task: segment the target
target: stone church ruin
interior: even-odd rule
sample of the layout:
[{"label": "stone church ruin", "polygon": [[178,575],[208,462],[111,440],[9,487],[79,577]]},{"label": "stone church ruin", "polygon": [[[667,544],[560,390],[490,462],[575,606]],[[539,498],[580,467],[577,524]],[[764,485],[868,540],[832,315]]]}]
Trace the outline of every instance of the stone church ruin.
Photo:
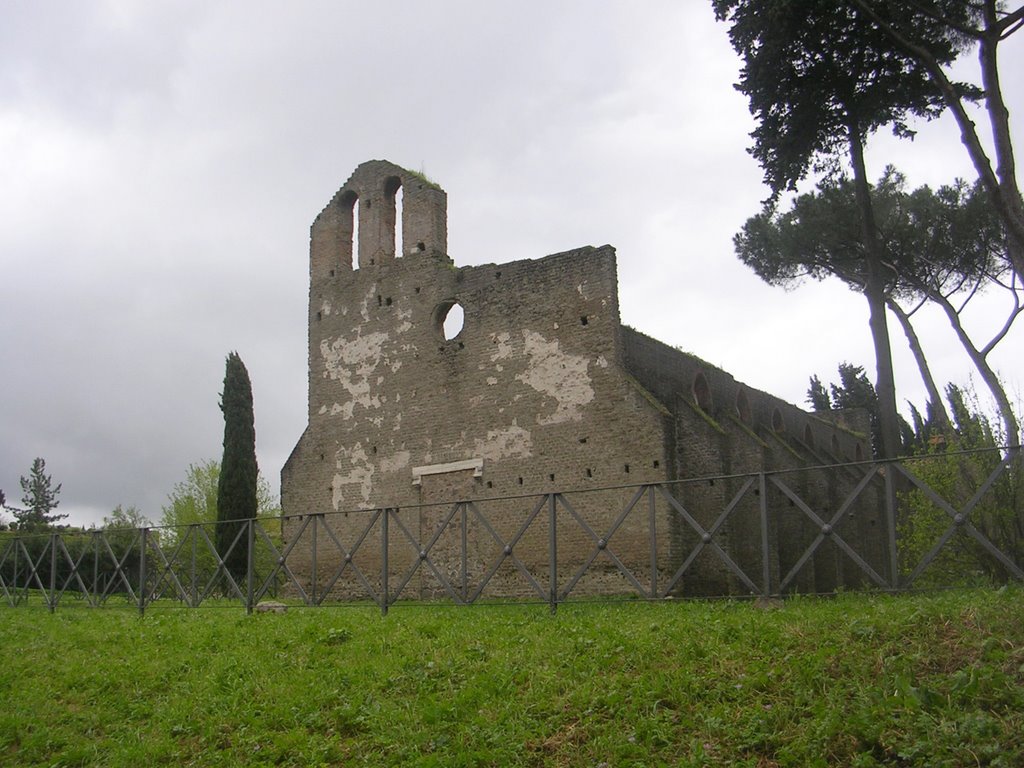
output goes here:
[{"label": "stone church ruin", "polygon": [[[310,244],[308,424],[282,471],[281,500],[289,566],[301,582],[341,599],[401,592],[401,597],[533,596],[549,588],[573,593],[734,594],[751,591],[741,574],[778,581],[800,564],[788,588],[823,592],[864,579],[838,547],[820,547],[809,557],[804,554],[820,528],[784,493],[757,480],[756,473],[793,470],[791,485],[823,515],[841,505],[858,479],[815,467],[871,457],[866,422],[832,423],[737,381],[730,374],[619,323],[616,253],[612,246],[585,247],[532,260],[458,267],[447,253],[446,192],[421,176],[384,161],[362,163],[312,223]],[[868,488],[842,517],[842,536],[872,568],[884,573],[884,528],[876,491]],[[445,330],[456,305],[464,312],[461,331]]]}]

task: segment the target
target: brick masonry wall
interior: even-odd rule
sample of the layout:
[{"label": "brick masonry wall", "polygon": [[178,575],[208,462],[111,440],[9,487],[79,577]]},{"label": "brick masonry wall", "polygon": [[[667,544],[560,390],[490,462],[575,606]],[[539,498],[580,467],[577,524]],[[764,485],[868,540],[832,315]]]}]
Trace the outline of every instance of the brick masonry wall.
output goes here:
[{"label": "brick masonry wall", "polygon": [[[539,259],[459,268],[446,256],[445,192],[427,180],[382,160],[360,165],[311,226],[310,252],[308,425],[281,474],[285,539],[295,540],[289,567],[337,596],[365,593],[366,587],[351,566],[330,586],[348,551],[371,589],[381,589],[381,515],[366,510],[389,507],[389,589],[405,583],[404,596],[428,597],[480,583],[517,533],[516,563],[507,558],[494,573],[488,595],[536,595],[523,570],[547,587],[550,528],[546,510],[526,524],[542,493],[572,490],[557,516],[559,587],[589,593],[630,591],[607,551],[595,552],[595,538],[607,535],[634,493],[614,486],[800,465],[801,458],[788,436],[799,430],[816,444],[852,452],[858,439],[855,433],[739,383],[723,371],[620,325],[615,252],[610,246],[588,247]],[[698,540],[664,501],[652,501],[625,515],[608,546],[642,583],[667,581]],[[758,504],[745,498],[716,539],[757,582],[762,568]],[[675,495],[707,528],[737,491],[736,481],[680,486]],[[677,591],[697,593],[741,592],[746,588],[708,551]],[[772,541],[804,541],[807,531],[798,516],[772,520]],[[461,333],[446,339],[442,321],[456,302],[466,313]],[[769,564],[775,578],[790,560],[785,545],[773,543]],[[454,511],[450,501],[515,496],[525,498],[483,501]],[[651,566],[651,525],[659,532],[656,569]],[[317,535],[303,517],[323,514]],[[814,573],[808,568],[800,587],[814,588]],[[574,583],[576,573],[593,558],[595,564]]]},{"label": "brick masonry wall", "polygon": [[[309,424],[282,473],[282,506],[287,516],[389,506],[404,508],[440,501],[445,481],[434,474],[439,466],[476,462],[468,483],[460,476],[457,485],[465,497],[481,498],[662,480],[667,478],[663,413],[624,371],[621,360],[615,255],[612,247],[586,248],[537,260],[458,268],[442,253],[429,247],[390,259],[366,241],[365,220],[360,218],[360,255],[373,253],[375,263],[352,269],[311,266],[309,360]],[[547,521],[530,527],[519,547],[532,566],[547,566]],[[593,542],[568,526],[558,541],[566,569],[590,555]],[[619,504],[590,495],[577,512],[599,529],[606,527]],[[455,301],[465,310],[464,329],[454,338],[445,340],[442,325],[445,310]],[[344,252],[337,239],[314,225],[311,260],[326,260],[323,241]],[[325,567],[338,550],[320,536],[318,566]],[[362,527],[331,515],[343,538],[357,536]],[[628,551],[634,526],[628,520],[616,534],[619,547]],[[356,173],[363,191],[358,200],[371,199],[372,180],[364,170]],[[431,512],[414,526],[428,541]],[[397,176],[388,163],[375,170],[381,180]],[[646,532],[634,545],[647,553]],[[405,194],[405,217],[416,217]],[[418,467],[429,471],[414,485]],[[299,542],[297,556],[313,543]]]}]

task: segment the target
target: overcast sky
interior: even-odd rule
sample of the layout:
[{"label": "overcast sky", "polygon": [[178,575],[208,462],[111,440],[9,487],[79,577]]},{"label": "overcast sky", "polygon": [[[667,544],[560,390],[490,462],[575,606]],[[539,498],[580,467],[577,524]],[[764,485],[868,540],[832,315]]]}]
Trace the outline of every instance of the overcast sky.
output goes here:
[{"label": "overcast sky", "polygon": [[[449,252],[459,266],[532,258],[584,245],[612,244],[618,251],[622,322],[722,367],[746,383],[802,405],[811,372],[831,380],[840,361],[874,367],[864,299],[837,285],[812,283],[790,292],[766,286],[734,257],[731,238],[768,194],[748,149],[753,125],[744,98],[733,89],[740,64],[706,1],[514,2],[61,2],[0,0],[0,486],[15,505],[34,456],[44,457],[71,523],[97,522],[117,504],[136,506],[153,521],[190,463],[220,456],[223,426],[218,404],[227,352],[238,350],[253,381],[259,466],[276,490],[280,469],[305,426],[308,235],[313,218],[361,161],[381,158],[427,174],[448,192]],[[869,173],[877,179],[887,161],[898,164],[914,186],[974,177],[952,125],[927,125],[913,144],[881,136],[871,147]],[[940,379],[965,383],[970,369],[944,321],[933,314],[921,332]],[[994,359],[1018,401],[1024,377],[1019,328]],[[895,326],[900,401],[924,401],[919,381]],[[1024,86],[1018,75],[1003,77],[1020,149]],[[1003,73],[1024,71],[1020,39],[1004,45]],[[978,329],[993,318],[975,314]]]}]

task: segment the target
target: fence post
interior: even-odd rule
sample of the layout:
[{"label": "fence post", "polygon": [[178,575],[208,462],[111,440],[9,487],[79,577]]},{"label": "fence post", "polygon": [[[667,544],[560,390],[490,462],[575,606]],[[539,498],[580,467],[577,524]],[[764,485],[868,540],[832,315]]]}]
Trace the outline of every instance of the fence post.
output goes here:
[{"label": "fence post", "polygon": [[254,519],[250,518],[247,522],[247,588],[246,611],[247,615],[251,615],[253,611],[254,589],[254,553],[255,549],[254,530]]},{"label": "fence post", "polygon": [[556,493],[548,493],[549,519],[549,593],[550,613],[555,614],[557,610],[558,598],[557,553],[556,506]]},{"label": "fence post", "polygon": [[388,612],[389,594],[389,588],[388,577],[389,573],[388,550],[388,528],[389,508],[382,508],[382,540],[381,540],[382,552],[381,560],[382,564],[381,580],[382,588],[382,599],[381,606],[382,616],[386,616]]},{"label": "fence post", "polygon": [[769,528],[767,498],[766,476],[764,472],[760,472],[758,476],[759,482],[759,504],[762,552],[762,593],[765,598],[771,596],[771,579],[770,556]]},{"label": "fence post", "polygon": [[461,510],[461,582],[462,602],[466,604],[468,596],[468,525],[467,504],[464,502],[460,504]]},{"label": "fence post", "polygon": [[651,585],[650,597],[654,599],[658,597],[657,580],[657,536],[655,486],[648,486],[648,514],[649,518]]},{"label": "fence post", "polygon": [[138,607],[140,617],[144,615],[145,610],[146,588],[146,581],[147,577],[146,570],[146,555],[149,529],[145,527],[140,529],[140,551],[139,574],[139,584]]},{"label": "fence post", "polygon": [[890,565],[890,582],[894,590],[900,590],[899,558],[898,554],[896,526],[897,508],[897,499],[894,467],[894,463],[890,463],[885,467],[884,480],[886,519]]},{"label": "fence post", "polygon": [[56,605],[56,582],[57,560],[57,549],[56,544],[57,534],[53,533],[50,536],[51,563],[50,574],[50,589],[48,599],[49,612],[54,614]]},{"label": "fence post", "polygon": [[193,524],[189,526],[189,533],[191,536],[191,559],[190,570],[191,592],[191,607],[198,607],[198,592],[197,557],[198,531],[197,524]]},{"label": "fence post", "polygon": [[95,531],[92,536],[93,550],[93,576],[94,576],[92,584],[93,590],[93,598],[96,599],[99,582],[99,570],[98,565],[100,557],[98,541],[99,541],[99,536],[102,535],[100,531]]},{"label": "fence post", "polygon": [[315,608],[319,603],[317,593],[317,583],[318,579],[317,570],[317,551],[318,547],[317,532],[318,522],[320,515],[313,514],[312,518],[311,545],[311,587],[310,592],[312,604]]}]

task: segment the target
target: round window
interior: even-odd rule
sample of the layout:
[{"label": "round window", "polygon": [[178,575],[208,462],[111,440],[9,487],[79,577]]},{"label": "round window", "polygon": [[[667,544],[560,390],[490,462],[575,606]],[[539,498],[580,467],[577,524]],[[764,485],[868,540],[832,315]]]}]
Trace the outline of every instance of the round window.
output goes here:
[{"label": "round window", "polygon": [[439,305],[435,312],[435,325],[439,333],[446,340],[451,340],[455,338],[461,333],[464,323],[464,309],[456,300],[450,300]]}]

